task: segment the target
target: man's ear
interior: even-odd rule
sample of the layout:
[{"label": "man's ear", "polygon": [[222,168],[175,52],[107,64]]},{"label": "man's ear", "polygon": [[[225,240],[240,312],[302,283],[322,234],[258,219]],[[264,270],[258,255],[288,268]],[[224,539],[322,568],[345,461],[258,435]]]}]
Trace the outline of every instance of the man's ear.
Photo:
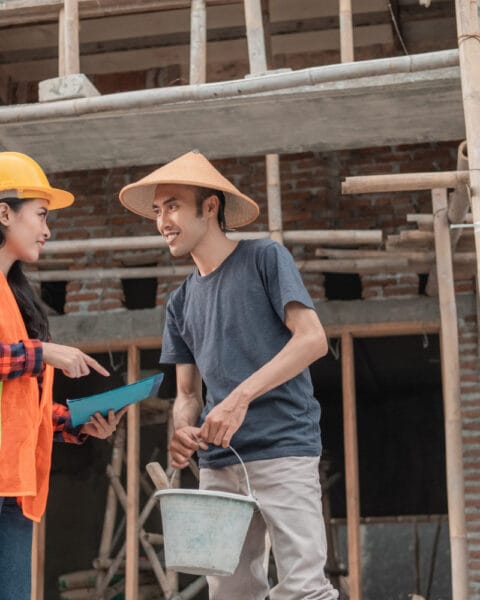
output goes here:
[{"label": "man's ear", "polygon": [[10,219],[11,209],[8,204],[4,202],[0,202],[0,224],[4,226],[8,226],[10,222]]},{"label": "man's ear", "polygon": [[216,195],[211,195],[205,199],[205,205],[207,212],[208,215],[217,216],[219,204],[220,201]]}]

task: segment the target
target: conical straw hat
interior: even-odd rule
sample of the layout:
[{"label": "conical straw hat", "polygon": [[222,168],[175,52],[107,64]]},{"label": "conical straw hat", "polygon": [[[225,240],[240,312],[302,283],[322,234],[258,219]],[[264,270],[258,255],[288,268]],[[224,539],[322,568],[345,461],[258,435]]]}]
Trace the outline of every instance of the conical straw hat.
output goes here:
[{"label": "conical straw hat", "polygon": [[156,187],[162,184],[177,184],[197,186],[223,191],[225,195],[225,217],[227,229],[235,229],[246,225],[252,222],[258,217],[259,207],[255,201],[243,194],[210,163],[207,158],[197,151],[191,151],[170,162],[138,181],[124,187],[119,194],[120,202],[129,210],[145,217],[155,220],[156,216],[152,206],[154,199]]}]

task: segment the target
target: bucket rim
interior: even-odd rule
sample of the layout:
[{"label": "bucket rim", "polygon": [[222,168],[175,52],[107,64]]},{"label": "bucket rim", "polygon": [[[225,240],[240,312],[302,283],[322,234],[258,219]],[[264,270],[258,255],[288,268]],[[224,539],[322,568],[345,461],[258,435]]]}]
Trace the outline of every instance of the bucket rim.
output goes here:
[{"label": "bucket rim", "polygon": [[229,492],[225,492],[214,490],[186,489],[182,488],[176,488],[174,489],[159,490],[155,492],[154,496],[157,497],[172,495],[180,495],[196,497],[201,496],[207,496],[219,498],[230,499],[250,503],[258,507],[259,505],[257,499],[250,495],[237,494]]}]

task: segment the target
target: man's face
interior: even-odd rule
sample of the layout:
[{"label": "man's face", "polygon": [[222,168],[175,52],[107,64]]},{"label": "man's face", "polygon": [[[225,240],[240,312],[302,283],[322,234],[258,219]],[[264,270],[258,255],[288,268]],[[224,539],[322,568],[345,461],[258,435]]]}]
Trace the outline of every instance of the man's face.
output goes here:
[{"label": "man's face", "polygon": [[194,190],[187,186],[175,184],[165,184],[157,187],[152,207],[157,215],[157,229],[167,243],[171,254],[176,257],[194,253],[197,246],[207,232],[207,220],[203,213],[198,216],[196,199]]}]

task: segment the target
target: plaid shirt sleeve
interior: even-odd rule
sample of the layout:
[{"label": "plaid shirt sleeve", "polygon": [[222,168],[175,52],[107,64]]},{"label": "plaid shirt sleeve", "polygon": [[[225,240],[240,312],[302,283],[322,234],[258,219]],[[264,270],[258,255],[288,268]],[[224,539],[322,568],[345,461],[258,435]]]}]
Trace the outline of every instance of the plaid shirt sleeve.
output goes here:
[{"label": "plaid shirt sleeve", "polygon": [[[14,379],[23,375],[28,375],[37,378],[40,390],[42,386],[43,358],[43,351],[41,341],[36,339],[27,339],[14,344],[0,344],[0,380]],[[81,444],[88,438],[88,435],[80,433],[81,426],[73,428],[71,423],[70,414],[66,406],[54,402],[52,412],[54,435],[54,441]]]},{"label": "plaid shirt sleeve", "polygon": [[61,404],[53,403],[53,414],[54,441],[59,442],[63,442],[77,444],[81,444],[90,436],[80,433],[81,425],[76,428],[72,427],[70,413],[67,407]]},{"label": "plaid shirt sleeve", "polygon": [[43,351],[41,341],[36,339],[26,339],[13,344],[4,344],[0,343],[0,380],[4,380],[13,379],[25,375],[36,377],[41,375],[43,368]]}]

